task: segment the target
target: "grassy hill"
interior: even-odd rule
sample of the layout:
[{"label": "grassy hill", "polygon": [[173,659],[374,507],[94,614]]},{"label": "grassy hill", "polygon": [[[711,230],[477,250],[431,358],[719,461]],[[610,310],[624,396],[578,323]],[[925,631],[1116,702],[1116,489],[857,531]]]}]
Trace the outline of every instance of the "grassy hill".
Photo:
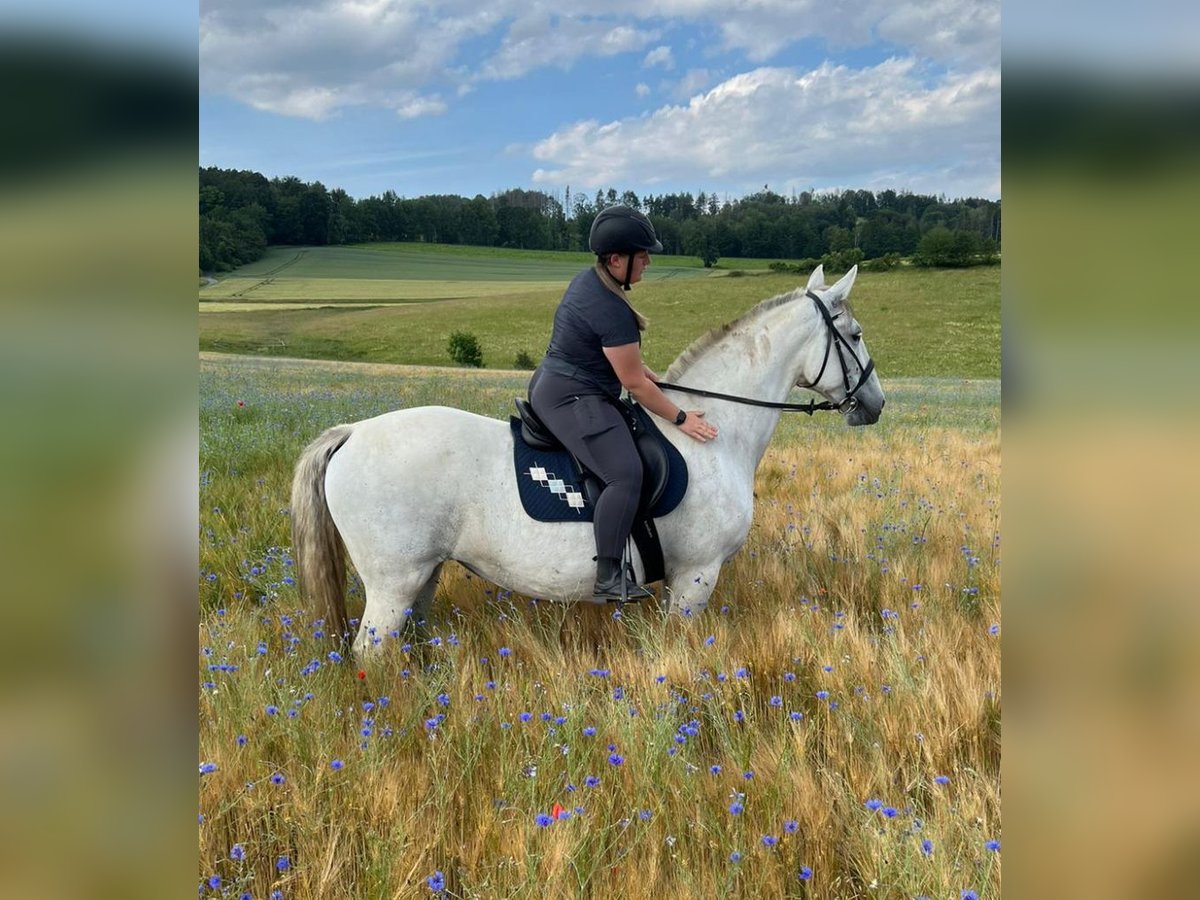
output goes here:
[{"label": "grassy hill", "polygon": [[[329,248],[273,248],[266,257],[200,290],[200,349],[219,352],[421,365],[450,365],[446,346],[450,333],[459,329],[477,335],[487,368],[511,369],[519,351],[539,360],[548,341],[553,313],[567,280],[591,261],[590,255],[412,244],[384,244]],[[860,274],[851,297],[881,375],[999,378],[1000,342],[1000,269],[994,267],[963,270],[903,270]],[[693,258],[658,257],[631,298],[651,322],[642,347],[648,363],[661,372],[695,337],[740,315],[759,301],[804,284],[802,276],[771,274],[762,260],[723,261],[745,276],[732,278],[730,270],[706,270]]]}]

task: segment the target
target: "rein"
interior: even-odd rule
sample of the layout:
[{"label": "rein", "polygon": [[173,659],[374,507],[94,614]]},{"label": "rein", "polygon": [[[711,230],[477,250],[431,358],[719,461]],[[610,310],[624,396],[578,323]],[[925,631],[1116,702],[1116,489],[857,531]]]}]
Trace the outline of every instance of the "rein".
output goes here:
[{"label": "rein", "polygon": [[674,390],[679,392],[755,406],[781,410],[803,412],[811,416],[816,411],[838,411],[846,415],[858,405],[854,396],[870,376],[874,368],[874,360],[869,360],[866,366],[862,367],[858,383],[851,389],[848,371],[842,349],[843,344],[857,363],[857,358],[847,341],[837,330],[833,323],[834,318],[820,298],[810,290],[805,295],[815,302],[827,325],[827,343],[824,361],[816,379],[807,387],[811,387],[820,381],[829,360],[831,347],[835,348],[842,368],[843,380],[847,395],[839,404],[828,400],[799,403],[775,402],[741,397],[659,381],[658,388],[666,390]]}]

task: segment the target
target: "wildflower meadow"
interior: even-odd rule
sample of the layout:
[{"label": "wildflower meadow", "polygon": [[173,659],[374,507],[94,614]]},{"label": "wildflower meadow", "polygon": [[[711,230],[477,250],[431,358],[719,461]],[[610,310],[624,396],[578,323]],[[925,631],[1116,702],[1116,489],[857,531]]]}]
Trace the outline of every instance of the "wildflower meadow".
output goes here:
[{"label": "wildflower meadow", "polygon": [[[665,617],[653,606],[568,605],[508,593],[448,563],[428,622],[378,638],[385,651],[366,663],[355,659],[304,603],[294,577],[288,506],[292,465],[302,448],[326,427],[407,406],[445,404],[506,418],[528,375],[204,356],[201,360],[198,893],[210,898],[787,898],[996,898],[1000,896],[1000,460],[999,381],[882,377],[889,404],[878,426],[848,430],[837,416],[785,417],[757,472],[755,521],[747,543],[723,568],[709,609],[691,618]],[[350,614],[361,611],[361,591],[351,575]]]}]

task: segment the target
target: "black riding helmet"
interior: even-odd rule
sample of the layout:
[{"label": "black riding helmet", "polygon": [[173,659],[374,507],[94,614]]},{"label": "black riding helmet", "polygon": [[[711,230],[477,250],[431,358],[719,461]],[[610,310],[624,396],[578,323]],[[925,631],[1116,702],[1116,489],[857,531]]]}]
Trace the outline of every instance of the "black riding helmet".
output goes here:
[{"label": "black riding helmet", "polygon": [[[589,235],[589,248],[599,256],[615,253],[627,253],[631,258],[637,251],[661,252],[663,248],[648,217],[626,205],[615,205],[602,210],[593,221]],[[629,275],[630,265],[623,288],[629,290]]]}]

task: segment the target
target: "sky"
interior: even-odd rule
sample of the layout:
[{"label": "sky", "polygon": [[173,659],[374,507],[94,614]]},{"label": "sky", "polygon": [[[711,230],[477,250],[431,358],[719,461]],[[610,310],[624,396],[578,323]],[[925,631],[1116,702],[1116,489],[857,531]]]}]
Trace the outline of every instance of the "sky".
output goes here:
[{"label": "sky", "polygon": [[688,191],[739,197],[767,188],[785,195],[806,190],[883,189],[994,199],[1000,197],[1000,5],[998,0],[662,0],[656,3],[559,0],[200,0],[200,165],[255,170],[269,177],[292,175],[363,198],[390,190],[405,198],[431,194],[489,195],[511,188],[538,189],[556,196],[612,188],[644,195]]}]

